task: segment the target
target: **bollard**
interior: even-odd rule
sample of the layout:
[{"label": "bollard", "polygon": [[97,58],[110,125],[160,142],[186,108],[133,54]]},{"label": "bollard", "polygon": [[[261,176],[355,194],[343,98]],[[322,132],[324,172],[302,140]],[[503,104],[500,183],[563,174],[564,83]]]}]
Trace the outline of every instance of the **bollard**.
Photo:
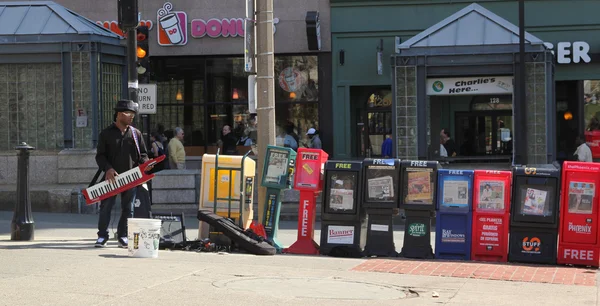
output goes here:
[{"label": "bollard", "polygon": [[34,239],[34,223],[31,210],[31,206],[29,184],[29,151],[36,149],[23,142],[14,149],[16,150],[20,150],[18,159],[17,180],[17,200],[11,225],[11,240],[24,241],[30,241]]}]

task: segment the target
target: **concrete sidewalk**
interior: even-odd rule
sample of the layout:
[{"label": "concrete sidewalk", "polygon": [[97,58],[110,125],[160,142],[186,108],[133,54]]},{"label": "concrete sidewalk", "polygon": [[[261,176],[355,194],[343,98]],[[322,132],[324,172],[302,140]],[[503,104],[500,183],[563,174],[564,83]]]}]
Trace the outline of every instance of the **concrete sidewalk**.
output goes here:
[{"label": "concrete sidewalk", "polygon": [[[92,246],[95,239],[97,216],[65,214],[34,214],[36,240],[31,242],[10,241],[9,229],[12,212],[0,212],[0,305],[215,305],[409,305],[435,305],[439,304],[464,305],[598,305],[598,288],[594,286],[582,286],[484,280],[480,279],[373,272],[360,268],[372,261],[381,259],[349,259],[320,256],[302,256],[292,255],[258,256],[242,254],[225,254],[176,251],[160,251],[157,259],[129,258],[125,249],[119,249],[114,245],[99,249]],[[287,245],[295,240],[296,230],[287,222],[280,233],[281,242]],[[191,239],[196,237],[197,221],[193,223],[194,218],[187,218]]]}]

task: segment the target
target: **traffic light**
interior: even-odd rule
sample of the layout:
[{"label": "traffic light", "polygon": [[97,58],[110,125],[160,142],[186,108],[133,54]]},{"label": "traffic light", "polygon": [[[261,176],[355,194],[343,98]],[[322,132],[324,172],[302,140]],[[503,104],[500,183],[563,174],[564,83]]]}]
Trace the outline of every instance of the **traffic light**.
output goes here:
[{"label": "traffic light", "polygon": [[137,57],[137,63],[138,79],[139,83],[149,83],[150,70],[149,51],[149,41],[148,43],[149,35],[149,30],[147,26],[137,26],[137,49],[136,53]]}]

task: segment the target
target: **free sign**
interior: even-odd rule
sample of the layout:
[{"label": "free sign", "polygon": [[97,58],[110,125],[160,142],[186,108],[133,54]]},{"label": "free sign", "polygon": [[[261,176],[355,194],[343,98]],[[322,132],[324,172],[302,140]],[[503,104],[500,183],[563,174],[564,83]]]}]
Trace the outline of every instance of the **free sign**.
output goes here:
[{"label": "free sign", "polygon": [[139,84],[137,90],[138,101],[139,107],[139,114],[156,114],[156,99],[157,95],[156,84]]},{"label": "free sign", "polygon": [[565,248],[563,254],[566,259],[587,260],[589,261],[594,259],[594,251],[592,250],[585,250],[569,249]]}]

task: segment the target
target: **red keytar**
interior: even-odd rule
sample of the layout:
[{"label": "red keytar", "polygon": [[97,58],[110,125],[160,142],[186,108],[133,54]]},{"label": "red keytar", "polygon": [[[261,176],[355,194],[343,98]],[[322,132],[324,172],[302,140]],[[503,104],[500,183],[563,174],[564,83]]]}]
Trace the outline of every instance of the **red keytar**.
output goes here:
[{"label": "red keytar", "polygon": [[165,159],[165,154],[142,164],[123,173],[117,175],[112,183],[106,180],[83,190],[82,192],[86,201],[86,205],[90,205],[116,195],[130,189],[138,186],[154,178],[155,174],[150,174],[146,173],[148,167],[153,166]]}]

